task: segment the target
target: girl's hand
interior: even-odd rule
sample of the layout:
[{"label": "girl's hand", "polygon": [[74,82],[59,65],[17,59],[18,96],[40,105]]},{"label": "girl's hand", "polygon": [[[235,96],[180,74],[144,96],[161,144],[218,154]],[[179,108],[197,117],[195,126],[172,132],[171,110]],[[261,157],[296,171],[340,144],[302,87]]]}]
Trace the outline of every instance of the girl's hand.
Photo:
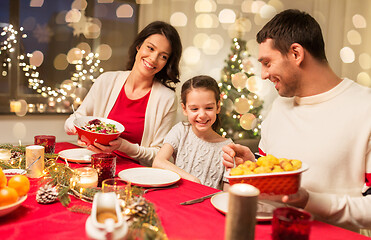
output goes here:
[{"label": "girl's hand", "polygon": [[104,152],[109,153],[110,153],[120,148],[123,139],[121,138],[119,138],[117,139],[110,142],[109,141],[109,145],[103,145],[99,143],[95,142],[87,147],[87,149],[88,149],[95,152],[100,153]]},{"label": "girl's hand", "polygon": [[309,193],[303,188],[299,188],[298,192],[294,194],[282,196],[282,202],[285,203],[286,203],[292,206],[300,208],[305,208],[305,207],[307,204],[309,197]]}]

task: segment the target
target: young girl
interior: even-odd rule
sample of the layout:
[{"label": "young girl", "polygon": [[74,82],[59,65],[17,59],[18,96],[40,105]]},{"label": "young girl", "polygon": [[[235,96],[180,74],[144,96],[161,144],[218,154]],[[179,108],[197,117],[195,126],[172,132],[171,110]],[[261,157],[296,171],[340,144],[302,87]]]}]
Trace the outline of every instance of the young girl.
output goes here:
[{"label": "young girl", "polygon": [[[181,103],[184,115],[188,118],[189,123],[180,122],[173,127],[164,139],[164,144],[156,156],[152,166],[159,168],[168,169],[177,172],[183,178],[215,188],[222,189],[223,185],[223,176],[225,169],[222,163],[222,147],[232,142],[230,139],[226,139],[215,132],[219,124],[218,115],[220,111],[220,91],[217,82],[212,78],[208,76],[197,76],[183,83],[181,91]],[[169,162],[172,155],[173,155],[176,163]]]}]

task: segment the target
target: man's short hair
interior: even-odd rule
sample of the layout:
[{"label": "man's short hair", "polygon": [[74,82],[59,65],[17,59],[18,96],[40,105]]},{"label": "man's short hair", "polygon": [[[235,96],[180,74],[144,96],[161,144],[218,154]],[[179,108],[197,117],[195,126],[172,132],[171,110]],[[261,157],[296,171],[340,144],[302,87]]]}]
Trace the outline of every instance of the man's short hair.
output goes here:
[{"label": "man's short hair", "polygon": [[322,34],[321,29],[317,21],[307,13],[298,10],[290,9],[281,12],[269,21],[257,34],[256,39],[259,44],[269,38],[273,40],[273,47],[278,50],[285,56],[288,52],[292,43],[298,43],[310,53],[316,59],[323,62],[327,62],[323,37]]}]

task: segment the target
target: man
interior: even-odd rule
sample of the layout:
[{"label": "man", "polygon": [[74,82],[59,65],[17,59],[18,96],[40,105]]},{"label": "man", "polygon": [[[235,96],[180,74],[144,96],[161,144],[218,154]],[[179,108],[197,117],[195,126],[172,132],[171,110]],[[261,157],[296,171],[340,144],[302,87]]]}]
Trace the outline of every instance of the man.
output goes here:
[{"label": "man", "polygon": [[[259,60],[262,65],[262,79],[268,79],[273,83],[280,96],[273,102],[271,110],[262,124],[261,140],[259,144],[259,149],[262,153],[271,154],[280,158],[298,159],[309,165],[309,170],[302,174],[302,186],[296,194],[282,197],[282,201],[291,205],[303,208],[313,214],[319,219],[355,231],[361,228],[371,228],[371,195],[363,196],[365,186],[371,182],[371,89],[359,85],[353,81],[346,78],[341,79],[333,72],[328,63],[325,54],[323,38],[319,24],[309,14],[295,10],[287,10],[278,14],[261,29],[257,36],[257,40],[259,44]],[[237,144],[231,144],[224,147],[224,165],[228,168],[233,167],[233,156],[237,164],[255,158],[248,148]]]}]

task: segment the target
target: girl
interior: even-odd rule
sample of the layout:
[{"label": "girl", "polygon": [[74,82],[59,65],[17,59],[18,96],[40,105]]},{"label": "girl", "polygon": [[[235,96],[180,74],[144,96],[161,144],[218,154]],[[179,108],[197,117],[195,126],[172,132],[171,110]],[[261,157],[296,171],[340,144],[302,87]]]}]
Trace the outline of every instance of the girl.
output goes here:
[{"label": "girl", "polygon": [[[226,139],[215,132],[218,127],[219,123],[218,115],[220,111],[220,91],[217,82],[212,78],[208,76],[197,76],[183,83],[181,91],[181,103],[184,115],[188,117],[188,123],[180,122],[173,127],[164,139],[164,144],[156,156],[152,166],[160,168],[167,169],[177,172],[183,178],[215,188],[222,189],[223,185],[223,176],[225,168],[222,163],[222,147],[232,142],[230,139]],[[169,161],[173,154],[175,161],[174,164]]]},{"label": "girl", "polygon": [[[163,139],[174,124],[176,115],[176,97],[174,89],[175,84],[179,82],[179,63],[182,51],[181,40],[175,28],[165,22],[157,21],[146,26],[138,35],[129,50],[128,71],[105,72],[97,79],[81,105],[76,112],[76,116],[90,116],[103,117],[115,120],[125,125],[125,130],[117,140],[111,141],[109,147],[96,143],[87,147],[92,151],[99,152],[111,152],[115,150],[117,154],[126,159],[139,161],[142,165],[151,166],[154,158],[162,145]],[[68,134],[76,134],[73,122],[73,114],[66,120],[65,129]]]}]

